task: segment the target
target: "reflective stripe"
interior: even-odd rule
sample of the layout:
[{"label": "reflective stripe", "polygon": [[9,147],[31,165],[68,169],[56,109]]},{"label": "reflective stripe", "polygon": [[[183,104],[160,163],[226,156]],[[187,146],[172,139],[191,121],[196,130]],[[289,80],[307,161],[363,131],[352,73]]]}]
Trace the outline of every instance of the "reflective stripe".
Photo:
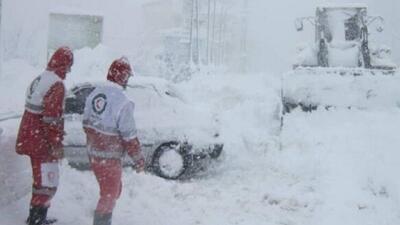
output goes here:
[{"label": "reflective stripe", "polygon": [[40,113],[43,111],[43,107],[39,105],[35,105],[31,103],[27,102],[25,104],[25,108],[29,110],[30,111]]},{"label": "reflective stripe", "polygon": [[133,131],[126,132],[122,132],[120,133],[124,140],[129,141],[127,140],[131,140],[135,138],[136,138],[137,134],[137,131],[135,130],[131,130]]},{"label": "reflective stripe", "polygon": [[56,188],[36,188],[32,187],[32,193],[34,194],[41,195],[54,196],[56,192]]},{"label": "reflective stripe", "polygon": [[104,151],[89,147],[88,150],[88,152],[89,156],[101,158],[106,159],[122,159],[122,158],[124,155],[125,154],[121,151]]},{"label": "reflective stripe", "polygon": [[109,135],[113,135],[114,136],[119,135],[118,129],[109,127],[105,127],[105,126],[99,123],[94,124],[92,121],[88,120],[83,120],[83,126],[87,128],[91,128],[94,129],[99,132],[102,133]]},{"label": "reflective stripe", "polygon": [[64,118],[58,117],[44,117],[43,116],[42,121],[49,124],[51,123],[56,124],[58,124],[62,123],[63,119]]}]

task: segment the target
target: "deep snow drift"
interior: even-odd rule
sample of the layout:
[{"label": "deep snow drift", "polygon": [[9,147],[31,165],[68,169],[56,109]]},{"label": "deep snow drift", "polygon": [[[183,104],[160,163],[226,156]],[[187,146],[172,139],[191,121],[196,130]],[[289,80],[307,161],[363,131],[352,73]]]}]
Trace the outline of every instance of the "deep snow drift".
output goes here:
[{"label": "deep snow drift", "polygon": [[[167,181],[149,174],[136,174],[130,169],[125,169],[123,179],[124,189],[115,209],[113,224],[127,225],[132,224],[170,225],[179,224],[232,224],[253,225],[257,224],[318,225],[400,224],[399,203],[399,182],[396,177],[400,167],[400,154],[397,149],[400,144],[399,134],[400,112],[398,107],[375,110],[353,110],[317,111],[311,114],[295,111],[285,117],[282,133],[279,128],[280,91],[281,81],[276,74],[197,74],[191,80],[177,84],[178,90],[199,107],[208,108],[218,117],[222,140],[225,144],[225,152],[221,161],[206,174],[185,182]],[[60,187],[49,214],[59,218],[58,225],[81,224],[90,224],[98,196],[98,186],[91,171],[81,172],[72,169],[63,161]],[[9,189],[0,188],[0,196],[8,203],[0,202],[1,225],[23,224],[28,211],[30,170],[28,160],[15,155],[12,143],[19,119],[0,122],[0,126],[3,130],[0,139],[2,150],[0,164],[4,166],[4,155],[9,155],[12,160],[18,160],[19,170],[24,172],[13,174],[19,179],[7,179],[6,187],[15,187],[16,194],[12,194]],[[12,101],[3,96],[0,100],[5,112],[20,112],[22,108],[24,91],[30,81],[41,69],[27,67],[23,62],[13,61],[5,64],[5,78],[16,85],[11,88],[4,83],[0,84],[2,92],[14,96]],[[83,80],[103,79],[108,65],[115,56],[95,48],[96,54],[91,51],[76,53],[76,63],[66,85]],[[7,177],[1,165],[0,176]]]}]

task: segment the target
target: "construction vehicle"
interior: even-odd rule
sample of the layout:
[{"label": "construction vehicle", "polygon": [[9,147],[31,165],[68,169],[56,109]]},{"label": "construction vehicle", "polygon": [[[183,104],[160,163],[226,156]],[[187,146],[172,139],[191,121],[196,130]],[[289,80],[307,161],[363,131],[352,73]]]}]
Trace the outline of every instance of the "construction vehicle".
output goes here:
[{"label": "construction vehicle", "polygon": [[297,19],[295,23],[297,31],[302,31],[304,27],[304,22],[308,21],[315,26],[315,40],[310,44],[299,48],[297,59],[293,66],[293,70],[283,76],[282,89],[283,113],[288,113],[297,108],[306,111],[312,111],[322,107],[328,109],[339,107],[350,108],[368,108],[370,104],[385,107],[389,104],[399,104],[399,102],[389,102],[387,98],[395,93],[400,85],[396,71],[397,67],[390,57],[390,48],[383,46],[376,46],[369,41],[370,34],[369,29],[374,26],[377,32],[383,32],[383,18],[379,16],[373,17],[367,15],[367,6],[359,4],[327,5],[316,7],[316,17],[305,17]]}]

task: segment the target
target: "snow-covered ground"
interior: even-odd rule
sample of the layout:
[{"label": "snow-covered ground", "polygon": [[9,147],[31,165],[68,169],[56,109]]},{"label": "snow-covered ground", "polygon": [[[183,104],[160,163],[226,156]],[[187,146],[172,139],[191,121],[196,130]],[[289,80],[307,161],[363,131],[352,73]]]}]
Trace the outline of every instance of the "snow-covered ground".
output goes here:
[{"label": "snow-covered ground", "polygon": [[400,109],[389,109],[385,111],[369,111],[343,110],[327,111],[323,110],[306,114],[297,111],[285,117],[285,125],[282,135],[282,152],[278,158],[284,161],[279,168],[298,177],[300,183],[305,183],[308,187],[308,191],[311,197],[308,201],[314,207],[311,220],[306,224],[389,224],[396,224],[400,223],[399,202],[399,191],[400,183],[397,178],[400,162],[400,154],[398,150],[400,143],[398,138],[400,119]]},{"label": "snow-covered ground", "polygon": [[[384,224],[391,225],[400,223],[400,188],[400,181],[396,178],[400,167],[399,139],[400,111],[398,107],[376,110],[354,110],[316,111],[311,114],[295,111],[285,116],[282,133],[279,128],[280,80],[277,74],[200,74],[176,86],[196,106],[210,109],[219,119],[221,137],[225,144],[225,153],[221,161],[205,175],[188,181],[178,182],[165,180],[149,174],[135,174],[130,168],[124,171],[123,182],[124,188],[114,213],[113,224],[127,225],[132,224],[173,225],[177,224],[198,225],[202,224],[281,225],[335,225]],[[24,224],[28,210],[30,179],[30,166],[26,158],[15,155],[13,145],[19,119],[0,122],[1,136],[0,178],[3,182],[0,189],[0,225]],[[49,214],[60,219],[57,225],[90,224],[98,196],[98,187],[92,172],[83,172],[72,169],[63,161],[62,166],[61,183]],[[15,85],[11,88],[9,83],[0,83],[1,89],[8,97],[1,95],[2,112],[18,112],[22,110],[24,90],[30,81],[40,70],[26,66],[23,62],[13,61],[4,65],[6,79]],[[83,78],[79,74],[94,74],[103,77],[109,62],[100,56],[96,65],[89,63],[90,57],[84,58],[88,63],[79,64],[79,52],[75,66],[67,84]],[[82,53],[82,57],[90,55],[90,51]],[[84,79],[95,79],[91,76]]]}]

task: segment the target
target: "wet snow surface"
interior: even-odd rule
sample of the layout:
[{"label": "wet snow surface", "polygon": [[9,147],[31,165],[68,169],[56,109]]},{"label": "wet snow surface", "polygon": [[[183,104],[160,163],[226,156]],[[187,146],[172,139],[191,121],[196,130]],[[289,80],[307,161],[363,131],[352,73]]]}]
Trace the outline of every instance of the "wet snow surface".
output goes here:
[{"label": "wet snow surface", "polygon": [[[295,111],[285,117],[283,131],[279,133],[279,98],[281,85],[279,77],[271,74],[245,75],[219,74],[215,75],[199,75],[187,82],[178,84],[179,91],[185,94],[188,100],[211,110],[219,119],[218,125],[221,131],[221,137],[225,144],[225,152],[220,162],[207,173],[188,181],[178,182],[170,181],[148,174],[135,174],[130,168],[124,171],[123,180],[124,188],[114,212],[113,224],[125,225],[134,224],[168,225],[183,224],[187,225],[212,224],[219,225],[232,224],[253,225],[258,224],[301,225],[319,225],[400,224],[400,204],[398,172],[400,168],[399,138],[400,110],[395,107],[384,110],[353,110],[317,111],[311,114]],[[3,132],[0,137],[1,145],[1,176],[0,204],[1,225],[23,224],[28,212],[30,178],[29,162],[23,157],[16,156],[12,150],[19,119],[0,123]],[[63,161],[60,186],[48,215],[59,218],[58,225],[91,224],[93,212],[98,198],[98,186],[93,174],[89,171],[83,172],[72,169]],[[30,79],[14,82],[21,87],[12,91],[16,95],[14,104],[2,98],[3,109],[10,111],[19,111],[23,103],[23,93]],[[17,69],[28,75],[37,70],[19,66],[14,62],[5,65],[6,74]],[[11,179],[4,167],[9,159],[15,163]]]}]

